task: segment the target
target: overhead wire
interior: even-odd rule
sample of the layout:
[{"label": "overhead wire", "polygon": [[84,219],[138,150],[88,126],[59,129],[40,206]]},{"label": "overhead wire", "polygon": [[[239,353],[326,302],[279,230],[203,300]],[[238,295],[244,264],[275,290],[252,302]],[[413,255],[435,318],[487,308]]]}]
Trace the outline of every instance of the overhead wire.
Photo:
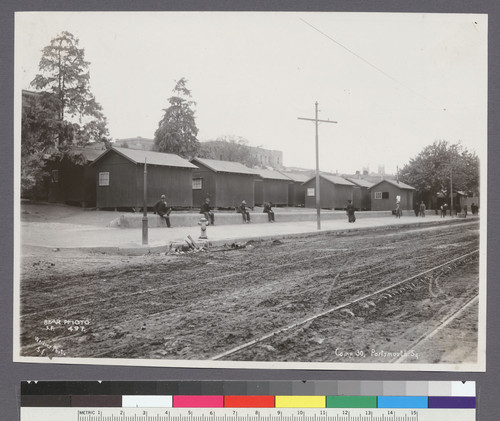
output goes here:
[{"label": "overhead wire", "polygon": [[443,112],[447,109],[440,106],[425,96],[406,85],[385,71],[369,61],[357,53],[330,36],[302,18],[298,18],[303,22],[313,29],[351,54],[391,80],[404,88],[414,94],[443,110]]}]

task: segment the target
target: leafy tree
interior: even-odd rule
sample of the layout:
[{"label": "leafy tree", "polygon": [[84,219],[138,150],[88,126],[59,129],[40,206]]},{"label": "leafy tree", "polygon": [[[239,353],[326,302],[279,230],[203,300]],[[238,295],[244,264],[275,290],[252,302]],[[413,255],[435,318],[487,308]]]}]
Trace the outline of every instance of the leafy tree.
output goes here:
[{"label": "leafy tree", "polygon": [[401,170],[400,176],[400,180],[416,188],[421,197],[428,202],[435,198],[437,193],[441,192],[449,197],[450,193],[450,179],[452,178],[454,191],[463,191],[469,194],[477,193],[479,186],[479,159],[475,153],[469,151],[460,144],[450,144],[446,141],[440,140],[426,147]]},{"label": "leafy tree", "polygon": [[257,160],[252,153],[247,140],[241,137],[231,136],[220,136],[215,141],[201,142],[198,157],[236,162],[241,163],[250,167],[254,167],[258,164]]},{"label": "leafy tree", "polygon": [[197,104],[189,98],[191,98],[191,93],[187,86],[187,79],[181,78],[176,84],[173,90],[174,95],[168,99],[170,106],[163,110],[165,113],[154,136],[154,150],[161,152],[175,153],[186,158],[191,158],[195,156],[199,147],[199,143],[197,139],[198,130],[195,120],[195,112],[192,108]]},{"label": "leafy tree", "polygon": [[21,134],[21,183],[23,192],[27,192],[36,185],[42,183],[47,174],[47,167],[50,162],[57,162],[65,157],[77,163],[82,157],[71,152],[72,146],[83,146],[90,142],[103,142],[109,147],[107,123],[100,104],[96,100],[90,90],[89,62],[84,60],[84,50],[78,47],[79,41],[71,33],[64,31],[51,40],[50,44],[43,49],[39,67],[40,72],[30,84],[37,92],[23,91],[22,129]]},{"label": "leafy tree", "polygon": [[42,55],[39,65],[40,72],[30,84],[39,91],[51,94],[57,101],[57,112],[55,116],[59,124],[57,128],[57,138],[58,144],[67,143],[82,145],[94,141],[108,142],[108,131],[106,125],[106,119],[99,104],[90,90],[90,74],[88,68],[90,63],[84,60],[84,49],[78,47],[80,41],[70,33],[65,31],[53,39],[42,51]]}]

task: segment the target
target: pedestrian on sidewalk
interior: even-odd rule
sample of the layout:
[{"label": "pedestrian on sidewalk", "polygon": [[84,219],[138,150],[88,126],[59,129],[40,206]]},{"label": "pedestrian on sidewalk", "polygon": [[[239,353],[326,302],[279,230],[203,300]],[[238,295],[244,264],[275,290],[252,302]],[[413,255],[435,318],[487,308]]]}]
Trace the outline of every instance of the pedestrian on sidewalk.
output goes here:
[{"label": "pedestrian on sidewalk", "polygon": [[168,207],[165,195],[161,195],[161,198],[154,204],[153,209],[154,213],[159,215],[161,218],[165,219],[167,227],[170,228],[171,226],[170,220],[169,216],[173,208],[169,207]]},{"label": "pedestrian on sidewalk", "polygon": [[441,207],[441,217],[444,218],[446,217],[447,210],[448,206],[445,202]]},{"label": "pedestrian on sidewalk", "polygon": [[249,208],[247,205],[245,200],[243,200],[240,205],[239,208],[240,213],[242,214],[243,222],[246,223],[250,223],[250,217]]},{"label": "pedestrian on sidewalk", "polygon": [[356,219],[355,216],[355,208],[353,204],[352,205],[352,200],[348,200],[348,203],[346,207],[346,211],[348,218],[348,222],[350,223],[354,223]]},{"label": "pedestrian on sidewalk", "polygon": [[468,210],[467,205],[464,205],[463,209],[464,215],[464,217],[467,217]]},{"label": "pedestrian on sidewalk", "polygon": [[204,203],[201,206],[200,210],[200,214],[204,214],[205,219],[209,222],[209,225],[214,225],[214,214],[211,207],[210,206],[210,199],[206,198]]},{"label": "pedestrian on sidewalk", "polygon": [[268,222],[275,222],[274,212],[272,209],[272,203],[270,202],[265,202],[264,205],[263,213],[267,213],[268,215]]},{"label": "pedestrian on sidewalk", "polygon": [[415,204],[414,208],[415,216],[418,217],[419,215],[420,209],[420,205],[417,200],[417,202]]},{"label": "pedestrian on sidewalk", "polygon": [[400,204],[399,200],[396,204],[396,208],[395,211],[396,218],[401,218],[402,213],[400,205]]},{"label": "pedestrian on sidewalk", "polygon": [[421,201],[419,211],[421,217],[425,217],[426,206],[425,205],[423,201]]}]

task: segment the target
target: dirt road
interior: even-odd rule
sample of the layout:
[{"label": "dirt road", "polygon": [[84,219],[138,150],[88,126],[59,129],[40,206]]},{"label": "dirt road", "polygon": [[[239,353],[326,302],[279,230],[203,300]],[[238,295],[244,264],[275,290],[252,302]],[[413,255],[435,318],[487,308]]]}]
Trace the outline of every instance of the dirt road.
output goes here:
[{"label": "dirt road", "polygon": [[[425,228],[388,228],[383,230],[307,236],[279,241],[254,241],[239,249],[219,248],[206,252],[178,255],[124,256],[78,251],[27,248],[23,250],[21,292],[21,343],[23,356],[41,356],[173,359],[212,359],[276,361],[395,362],[433,363],[443,361],[455,363],[475,362],[477,355],[477,306],[458,314],[459,309],[478,294],[479,267],[477,253],[453,262],[448,262],[479,248],[479,222],[463,223]],[[301,322],[338,306],[338,310],[305,323]],[[221,357],[225,352],[252,341],[257,343]],[[387,291],[363,300],[357,299],[387,288]],[[391,285],[412,277],[412,281],[396,288]],[[257,340],[274,331],[280,332],[269,339]],[[458,337],[452,327],[458,324],[462,328]],[[285,328],[300,321],[300,326],[281,332]],[[441,265],[438,271],[420,274]],[[449,318],[445,328],[438,329]]]}]

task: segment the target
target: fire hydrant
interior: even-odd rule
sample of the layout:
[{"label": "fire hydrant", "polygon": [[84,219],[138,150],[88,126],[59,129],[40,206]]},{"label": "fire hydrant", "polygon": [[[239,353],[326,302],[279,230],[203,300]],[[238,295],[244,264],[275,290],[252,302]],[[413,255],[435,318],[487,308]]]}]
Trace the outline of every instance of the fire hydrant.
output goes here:
[{"label": "fire hydrant", "polygon": [[199,221],[198,225],[200,225],[201,231],[201,235],[200,233],[199,239],[208,239],[206,231],[207,227],[207,220],[205,217],[201,217],[200,221]]}]

